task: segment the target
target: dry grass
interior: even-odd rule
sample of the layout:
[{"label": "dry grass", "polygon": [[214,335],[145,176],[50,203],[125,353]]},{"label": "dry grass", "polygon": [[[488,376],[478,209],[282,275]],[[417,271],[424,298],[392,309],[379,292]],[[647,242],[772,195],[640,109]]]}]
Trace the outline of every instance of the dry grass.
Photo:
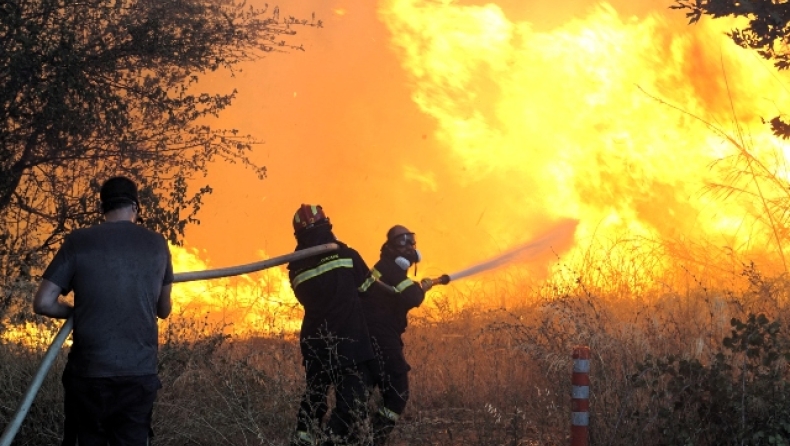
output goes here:
[{"label": "dry grass", "polygon": [[[597,263],[600,267],[578,273],[560,263],[547,281],[531,282],[513,272],[494,281],[434,290],[425,306],[413,313],[405,338],[407,359],[413,367],[411,399],[402,420],[391,437],[390,445],[450,445],[511,446],[568,444],[572,354],[575,345],[588,345],[592,352],[591,445],[658,445],[656,420],[637,416],[654,404],[647,392],[632,385],[637,364],[650,355],[657,358],[671,353],[708,362],[730,330],[729,319],[757,311],[771,318],[781,318],[786,306],[789,285],[782,276],[768,279],[748,264],[736,275],[695,275],[687,265],[661,277],[661,287],[646,288],[648,261],[626,267]],[[292,430],[303,383],[298,344],[287,336],[242,339],[223,334],[223,327],[194,319],[167,323],[160,352],[162,388],[155,409],[155,445],[285,445]],[[60,429],[62,395],[58,378],[65,360],[62,356],[50,373],[14,445],[57,445]],[[0,347],[0,419],[7,422],[42,355],[11,343]]]}]

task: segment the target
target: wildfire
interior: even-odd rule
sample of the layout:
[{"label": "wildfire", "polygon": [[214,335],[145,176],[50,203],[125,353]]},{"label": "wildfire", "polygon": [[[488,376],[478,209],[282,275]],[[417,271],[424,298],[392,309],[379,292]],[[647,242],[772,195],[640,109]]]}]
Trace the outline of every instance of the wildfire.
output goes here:
[{"label": "wildfire", "polygon": [[[510,20],[496,3],[474,6],[445,1],[387,0],[379,8],[380,19],[388,26],[402,66],[412,78],[412,98],[422,112],[437,120],[436,138],[451,151],[449,156],[467,166],[455,180],[462,185],[494,184],[497,195],[480,194],[521,222],[568,217],[580,219],[575,254],[588,257],[590,247],[601,240],[614,240],[621,236],[675,242],[704,241],[740,252],[776,252],[780,244],[760,214],[755,181],[736,181],[731,175],[739,167],[732,162],[745,151],[769,164],[765,173],[787,180],[785,158],[789,145],[772,137],[761,119],[777,115],[776,104],[787,104],[788,95],[770,64],[731,43],[724,34],[733,23],[705,20],[691,28],[682,17],[671,17],[664,11],[638,17],[623,17],[610,4],[600,3],[584,15],[549,31],[536,31],[531,22]],[[488,229],[511,241],[521,235],[502,219],[488,223]],[[744,199],[724,199],[712,192],[711,183],[742,189]],[[787,197],[781,188],[765,187],[759,193],[768,201]],[[735,137],[731,140],[710,128],[706,122]]]},{"label": "wildfire", "polygon": [[[178,283],[174,284],[172,293],[173,311],[170,318],[162,322],[164,328],[168,324],[183,325],[185,321],[202,321],[205,325],[196,329],[213,333],[222,332],[240,337],[259,336],[265,335],[287,337],[292,336],[300,327],[302,313],[294,296],[287,275],[283,269],[275,267],[252,274],[228,278]],[[61,324],[43,325],[28,321],[23,324],[7,324],[0,337],[0,341],[13,343],[33,349],[48,348]],[[182,272],[202,271],[210,268],[207,260],[202,259],[198,250],[170,245],[175,274]],[[260,252],[261,260],[268,258],[265,253]]]},{"label": "wildfire", "polygon": [[[381,0],[375,3],[339,1],[315,11],[328,18],[327,27],[313,34],[302,33],[308,51],[254,64],[227,86],[239,89],[239,100],[220,120],[219,124],[266,136],[258,158],[269,170],[269,178],[259,183],[219,164],[207,180],[217,187],[204,208],[201,227],[188,230],[187,241],[206,248],[226,265],[238,261],[238,247],[265,246],[268,252],[288,252],[294,244],[288,220],[300,202],[322,203],[340,239],[359,250],[369,265],[375,262],[387,228],[400,223],[415,231],[423,257],[417,278],[452,273],[517,247],[564,219],[578,220],[573,246],[536,265],[517,266],[533,279],[545,278],[557,262],[577,272],[600,274],[601,285],[616,277],[632,277],[634,289],[685,281],[690,270],[697,279],[717,283],[719,274],[739,275],[745,261],[760,260],[762,270],[784,270],[783,236],[790,226],[776,211],[787,198],[786,143],[773,137],[762,120],[778,115],[790,92],[775,69],[755,53],[739,48],[723,34],[737,24],[725,19],[705,19],[691,26],[682,13],[650,1],[574,2],[573,7],[558,4],[541,14],[539,2]],[[759,159],[765,169],[758,173],[748,157]],[[340,7],[349,12],[341,16],[332,12]]]},{"label": "wildfire", "polygon": [[[288,220],[300,202],[322,203],[340,239],[359,250],[371,266],[376,260],[386,229],[400,223],[415,231],[425,260],[419,265],[420,277],[451,273],[518,246],[562,219],[579,220],[572,248],[558,254],[571,269],[600,272],[602,282],[613,276],[632,276],[634,288],[648,286],[676,266],[708,272],[739,269],[742,259],[759,258],[763,268],[787,269],[782,243],[790,225],[776,209],[787,209],[788,143],[774,138],[763,120],[780,114],[790,95],[775,68],[752,52],[740,49],[723,34],[735,25],[725,19],[706,19],[690,26],[683,15],[647,0],[610,3],[588,1],[585,9],[553,11],[551,26],[518,10],[529,2],[473,2],[398,0],[339,2],[315,12],[330,21],[312,37],[306,52],[257,62],[228,83],[239,90],[239,99],[218,124],[265,137],[267,144],[258,153],[271,174],[261,183],[223,165],[211,166],[209,180],[216,190],[205,204],[200,229],[189,228],[187,242],[206,248],[226,265],[250,262],[243,250],[258,246],[279,254],[294,248]],[[294,332],[302,314],[281,267],[237,278],[179,284],[174,287],[175,316],[208,318],[214,324],[232,323],[233,332]],[[209,269],[205,251],[172,247],[176,272]],[[554,259],[528,272],[544,276]],[[639,16],[622,12],[641,4]]]},{"label": "wildfire", "polygon": [[[212,329],[221,328],[226,332],[241,336],[258,335],[288,335],[299,329],[301,321],[301,313],[291,288],[286,272],[279,266],[251,274],[228,278],[179,283],[174,285],[172,294],[174,319],[205,320]],[[210,269],[208,262],[200,258],[198,249],[170,246],[175,272],[201,271]],[[261,260],[268,258],[265,253],[260,252]]]}]

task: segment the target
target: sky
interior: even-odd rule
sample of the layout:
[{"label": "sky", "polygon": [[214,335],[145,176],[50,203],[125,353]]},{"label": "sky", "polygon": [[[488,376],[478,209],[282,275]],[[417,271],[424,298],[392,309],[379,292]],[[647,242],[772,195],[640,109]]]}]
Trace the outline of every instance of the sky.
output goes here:
[{"label": "sky", "polygon": [[691,27],[681,11],[669,10],[669,2],[623,0],[614,2],[501,0],[492,2],[392,0],[364,1],[279,2],[280,14],[322,19],[324,28],[298,28],[293,40],[306,50],[274,54],[247,65],[234,78],[215,76],[203,80],[204,88],[214,91],[238,90],[237,101],[212,124],[251,134],[264,142],[254,148],[252,159],[268,168],[268,178],[260,180],[242,166],[217,163],[193,185],[210,184],[214,190],[199,214],[202,224],[186,229],[185,245],[213,268],[245,263],[293,251],[292,216],[301,203],[323,205],[339,239],[355,247],[372,266],[389,227],[400,223],[415,232],[424,260],[420,274],[435,275],[456,271],[520,245],[567,219],[578,220],[573,244],[578,252],[600,237],[613,240],[623,234],[675,240],[700,238],[735,247],[770,243],[743,229],[745,213],[754,212],[747,203],[716,201],[705,186],[716,179],[716,162],[734,153],[732,145],[705,125],[703,120],[735,134],[740,127],[754,146],[784,153],[785,147],[770,139],[760,120],[777,114],[788,91],[783,77],[752,53],[737,48],[723,33],[732,24],[706,19]]}]

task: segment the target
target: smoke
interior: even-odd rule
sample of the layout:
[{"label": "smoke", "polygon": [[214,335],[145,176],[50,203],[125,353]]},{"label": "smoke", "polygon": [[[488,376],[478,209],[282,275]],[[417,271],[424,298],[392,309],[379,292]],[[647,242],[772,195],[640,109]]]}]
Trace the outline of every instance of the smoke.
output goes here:
[{"label": "smoke", "polygon": [[452,281],[494,269],[504,265],[518,261],[526,262],[534,260],[549,252],[557,253],[564,250],[572,244],[575,231],[579,220],[567,219],[555,225],[549,230],[533,239],[511,249],[502,254],[449,275]]}]

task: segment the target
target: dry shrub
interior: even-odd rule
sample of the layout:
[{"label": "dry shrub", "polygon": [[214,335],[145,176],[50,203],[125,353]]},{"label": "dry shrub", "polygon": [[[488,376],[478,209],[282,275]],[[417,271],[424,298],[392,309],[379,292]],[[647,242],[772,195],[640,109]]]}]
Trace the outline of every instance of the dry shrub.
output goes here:
[{"label": "dry shrub", "polygon": [[236,342],[219,327],[212,328],[189,321],[169,325],[171,333],[160,349],[160,376],[163,383],[155,408],[155,444],[240,445],[284,444],[287,432],[291,430],[301,389],[296,343],[274,339],[253,339]]},{"label": "dry shrub", "polygon": [[[59,354],[52,371],[46,377],[16,437],[14,445],[52,445],[59,444],[62,433],[62,407],[63,395],[60,378],[65,361],[65,354]],[[43,351],[35,350],[8,342],[0,343],[0,425],[4,426],[11,421],[43,358]]]},{"label": "dry shrub", "polygon": [[[630,266],[592,261],[580,272],[560,262],[550,279],[537,283],[514,276],[492,276],[497,283],[475,282],[433,290],[422,308],[413,312],[404,340],[411,371],[411,397],[403,417],[391,437],[390,446],[423,444],[496,446],[559,445],[569,442],[572,351],[576,345],[588,345],[592,351],[590,445],[661,445],[666,420],[691,419],[691,413],[674,412],[671,418],[660,418],[661,408],[675,397],[658,398],[654,392],[673,388],[665,374],[670,356],[708,371],[723,347],[722,340],[732,334],[731,319],[759,313],[787,328],[788,283],[784,275],[768,276],[747,262],[737,274],[719,275],[684,264],[660,277],[639,270],[665,261],[645,259]],[[162,325],[160,373],[163,384],[154,412],[155,445],[286,445],[293,428],[304,381],[297,339],[283,332],[261,337],[232,335],[226,326],[199,319],[176,318]],[[64,360],[62,354],[47,378],[15,444],[55,445],[60,434],[62,396],[59,379]],[[7,422],[43,353],[7,342],[0,349],[0,419]],[[647,371],[657,377],[658,387],[638,382]],[[784,331],[778,331],[779,343],[789,339]],[[662,285],[651,288],[644,285],[650,279]],[[621,268],[629,274],[611,272],[611,268]]]}]

